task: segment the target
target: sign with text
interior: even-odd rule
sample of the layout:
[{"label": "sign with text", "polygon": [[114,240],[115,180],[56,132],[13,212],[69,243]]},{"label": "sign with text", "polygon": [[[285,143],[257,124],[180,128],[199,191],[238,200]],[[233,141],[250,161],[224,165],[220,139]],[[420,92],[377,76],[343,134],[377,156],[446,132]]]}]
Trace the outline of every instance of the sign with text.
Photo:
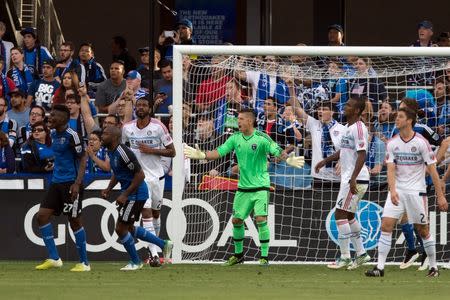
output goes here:
[{"label": "sign with text", "polygon": [[236,41],[236,1],[222,0],[175,0],[175,6],[179,19],[189,19],[193,24],[193,36],[196,44],[209,45],[219,45],[226,42],[235,43]]}]

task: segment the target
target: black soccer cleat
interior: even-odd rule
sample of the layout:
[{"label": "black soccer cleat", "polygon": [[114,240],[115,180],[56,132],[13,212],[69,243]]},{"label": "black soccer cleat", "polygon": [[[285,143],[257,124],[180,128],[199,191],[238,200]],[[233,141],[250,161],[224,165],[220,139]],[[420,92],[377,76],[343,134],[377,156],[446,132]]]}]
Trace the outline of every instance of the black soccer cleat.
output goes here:
[{"label": "black soccer cleat", "polygon": [[367,270],[365,273],[366,276],[369,277],[384,277],[384,270],[381,270],[376,267],[375,267],[371,270]]},{"label": "black soccer cleat", "polygon": [[410,267],[419,257],[419,253],[415,250],[407,250],[405,257],[403,261],[400,265],[400,269],[405,269]]},{"label": "black soccer cleat", "polygon": [[431,268],[428,273],[427,276],[428,277],[439,277],[440,274],[437,268]]}]

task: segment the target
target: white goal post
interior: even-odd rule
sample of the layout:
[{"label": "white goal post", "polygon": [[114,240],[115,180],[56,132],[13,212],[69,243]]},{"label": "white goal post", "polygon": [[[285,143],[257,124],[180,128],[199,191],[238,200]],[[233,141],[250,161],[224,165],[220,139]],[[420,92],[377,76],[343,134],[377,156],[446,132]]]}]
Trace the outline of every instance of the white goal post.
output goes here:
[{"label": "white goal post", "polygon": [[[187,226],[186,216],[183,212],[183,188],[185,184],[183,146],[182,133],[183,135],[182,116],[183,92],[183,55],[202,55],[206,56],[223,55],[262,56],[270,55],[279,56],[362,56],[428,57],[445,57],[450,58],[450,48],[430,47],[341,47],[303,46],[227,46],[176,45],[173,49],[173,137],[175,148],[177,154],[173,160],[173,177],[172,200],[170,204],[170,218],[166,218],[171,222],[166,225],[169,236],[174,241],[173,258],[173,263],[180,263],[186,261],[182,258],[182,254],[189,246],[183,244],[183,238],[185,234]],[[227,242],[232,243],[231,239]]]}]

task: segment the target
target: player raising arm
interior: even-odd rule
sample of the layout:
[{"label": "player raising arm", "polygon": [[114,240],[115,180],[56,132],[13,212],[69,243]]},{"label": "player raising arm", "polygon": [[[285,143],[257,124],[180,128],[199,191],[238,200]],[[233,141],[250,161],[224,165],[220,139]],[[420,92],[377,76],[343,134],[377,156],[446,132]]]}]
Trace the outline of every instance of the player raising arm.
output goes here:
[{"label": "player raising arm", "polygon": [[261,245],[261,257],[259,261],[261,265],[268,265],[268,255],[270,234],[267,222],[269,194],[270,188],[270,178],[267,169],[267,155],[270,154],[286,161],[289,165],[299,168],[303,167],[304,163],[304,157],[296,157],[291,154],[290,156],[284,151],[267,135],[259,131],[254,128],[255,118],[255,112],[251,109],[242,109],[238,116],[238,123],[239,131],[228,138],[226,142],[213,151],[204,152],[186,145],[184,153],[188,158],[212,160],[219,159],[234,150],[239,163],[240,175],[238,185],[238,190],[235,195],[233,206],[233,237],[235,254],[229,258],[225,265],[230,266],[244,262],[243,251],[243,242],[245,234],[245,230],[243,222],[250,214],[253,209],[259,233],[259,238]]},{"label": "player raising arm", "polygon": [[383,277],[385,262],[391,247],[393,229],[403,214],[407,213],[409,223],[414,224],[423,240],[424,248],[429,259],[429,268],[428,277],[439,277],[436,261],[436,253],[435,242],[430,233],[428,215],[428,201],[426,192],[425,169],[431,176],[437,197],[437,205],[441,211],[446,211],[448,207],[436,169],[436,158],[429,144],[420,134],[413,131],[413,127],[416,121],[416,112],[407,108],[399,108],[396,119],[396,125],[400,133],[388,142],[386,157],[389,192],[385,204],[382,217],[381,234],[378,243],[378,263],[374,269],[366,271],[366,276],[373,277]]}]

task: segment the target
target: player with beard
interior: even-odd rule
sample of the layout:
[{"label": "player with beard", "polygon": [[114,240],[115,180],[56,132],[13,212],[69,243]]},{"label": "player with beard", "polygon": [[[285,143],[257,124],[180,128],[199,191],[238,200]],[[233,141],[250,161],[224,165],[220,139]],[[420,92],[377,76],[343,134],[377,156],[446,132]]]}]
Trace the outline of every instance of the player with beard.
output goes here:
[{"label": "player with beard", "polygon": [[[142,210],[143,228],[158,236],[160,231],[160,212],[162,201],[165,181],[163,165],[161,162],[161,156],[170,157],[175,157],[175,150],[171,136],[166,126],[157,119],[153,117],[153,102],[146,97],[136,100],[136,113],[137,119],[129,122],[123,125],[122,133],[122,138],[124,143],[128,144],[142,166],[145,176],[145,181],[149,189],[149,197]],[[160,266],[159,258],[156,246],[153,244],[149,244],[149,262],[151,266]]]}]

